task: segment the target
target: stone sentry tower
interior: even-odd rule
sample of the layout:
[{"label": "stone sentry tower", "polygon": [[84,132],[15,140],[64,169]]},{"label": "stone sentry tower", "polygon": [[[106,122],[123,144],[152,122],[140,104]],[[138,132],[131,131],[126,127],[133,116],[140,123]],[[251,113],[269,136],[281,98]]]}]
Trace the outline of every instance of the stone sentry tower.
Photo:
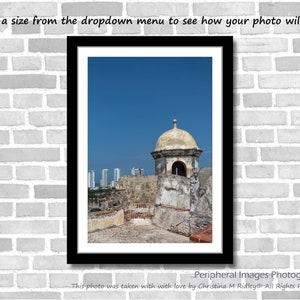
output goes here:
[{"label": "stone sentry tower", "polygon": [[177,121],[175,118],[173,121],[174,128],[165,132],[161,135],[157,141],[155,150],[151,154],[155,161],[155,171],[156,175],[178,175],[186,177],[190,177],[192,173],[192,169],[198,169],[198,159],[202,151],[197,145],[196,142],[190,133],[177,127]]},{"label": "stone sentry tower", "polygon": [[155,149],[151,154],[155,161],[155,172],[158,177],[157,186],[156,202],[154,211],[153,224],[171,231],[188,236],[192,233],[190,223],[191,214],[195,209],[199,200],[200,183],[198,176],[199,168],[198,159],[202,151],[198,146],[196,142],[190,133],[177,127],[177,120],[173,120],[174,128],[165,132],[158,138]]}]

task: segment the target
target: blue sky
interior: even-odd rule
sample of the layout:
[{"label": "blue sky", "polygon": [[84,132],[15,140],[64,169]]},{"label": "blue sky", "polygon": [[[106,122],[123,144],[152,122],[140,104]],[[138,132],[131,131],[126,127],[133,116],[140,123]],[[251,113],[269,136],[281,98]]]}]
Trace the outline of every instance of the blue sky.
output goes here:
[{"label": "blue sky", "polygon": [[90,57],[88,63],[88,168],[95,171],[96,179],[96,185],[99,185],[102,169],[109,169],[110,180],[113,180],[113,168],[121,168],[121,175],[130,174],[131,168],[135,166],[144,168],[146,174],[154,174],[154,161],[150,153],[154,150],[157,140],[161,134],[173,127],[173,118],[177,119],[178,128],[188,131],[195,139],[198,145],[203,151],[199,159],[200,167],[207,167],[212,165],[212,112],[211,101],[212,79],[212,58],[190,57],[114,57],[107,58],[100,57]]}]

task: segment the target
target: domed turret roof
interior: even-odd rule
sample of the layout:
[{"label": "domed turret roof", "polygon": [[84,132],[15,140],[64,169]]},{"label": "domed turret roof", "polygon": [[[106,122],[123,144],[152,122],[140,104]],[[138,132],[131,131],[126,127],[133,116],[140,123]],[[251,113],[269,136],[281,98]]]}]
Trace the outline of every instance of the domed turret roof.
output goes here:
[{"label": "domed turret roof", "polygon": [[167,131],[161,135],[157,141],[155,150],[154,151],[166,150],[181,149],[195,149],[200,150],[191,134],[184,130],[180,129],[177,128],[177,120],[173,120],[174,128],[172,129]]}]

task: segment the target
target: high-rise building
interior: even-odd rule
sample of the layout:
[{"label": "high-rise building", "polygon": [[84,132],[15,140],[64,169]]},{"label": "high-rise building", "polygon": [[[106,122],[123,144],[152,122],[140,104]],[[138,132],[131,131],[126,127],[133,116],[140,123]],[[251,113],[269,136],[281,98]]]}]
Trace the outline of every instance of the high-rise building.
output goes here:
[{"label": "high-rise building", "polygon": [[108,171],[110,170],[106,169],[102,169],[102,187],[107,187],[108,185]]},{"label": "high-rise building", "polygon": [[121,169],[117,168],[115,168],[114,171],[114,180],[115,182],[119,181],[119,179],[121,175]]},{"label": "high-rise building", "polygon": [[94,170],[89,170],[88,173],[88,188],[95,188],[95,174]]},{"label": "high-rise building", "polygon": [[143,168],[139,168],[133,167],[131,170],[131,174],[136,176],[139,175],[143,175],[144,173],[144,169]]}]

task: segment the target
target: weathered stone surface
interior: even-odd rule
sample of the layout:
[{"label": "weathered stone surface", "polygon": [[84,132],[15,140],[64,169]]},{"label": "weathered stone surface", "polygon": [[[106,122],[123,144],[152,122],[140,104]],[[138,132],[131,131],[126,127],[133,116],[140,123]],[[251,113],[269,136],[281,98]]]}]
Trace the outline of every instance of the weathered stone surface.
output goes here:
[{"label": "weathered stone surface", "polygon": [[173,208],[167,207],[159,206],[155,208],[155,213],[153,218],[152,219],[153,224],[157,226],[161,227],[175,233],[178,233],[187,236],[191,235],[190,234],[190,211],[186,210],[181,210]]},{"label": "weathered stone surface", "polygon": [[88,232],[92,232],[98,230],[108,228],[114,226],[119,226],[123,224],[124,222],[124,210],[120,210],[116,212],[115,213],[98,216],[93,218],[89,218],[88,223]]}]

